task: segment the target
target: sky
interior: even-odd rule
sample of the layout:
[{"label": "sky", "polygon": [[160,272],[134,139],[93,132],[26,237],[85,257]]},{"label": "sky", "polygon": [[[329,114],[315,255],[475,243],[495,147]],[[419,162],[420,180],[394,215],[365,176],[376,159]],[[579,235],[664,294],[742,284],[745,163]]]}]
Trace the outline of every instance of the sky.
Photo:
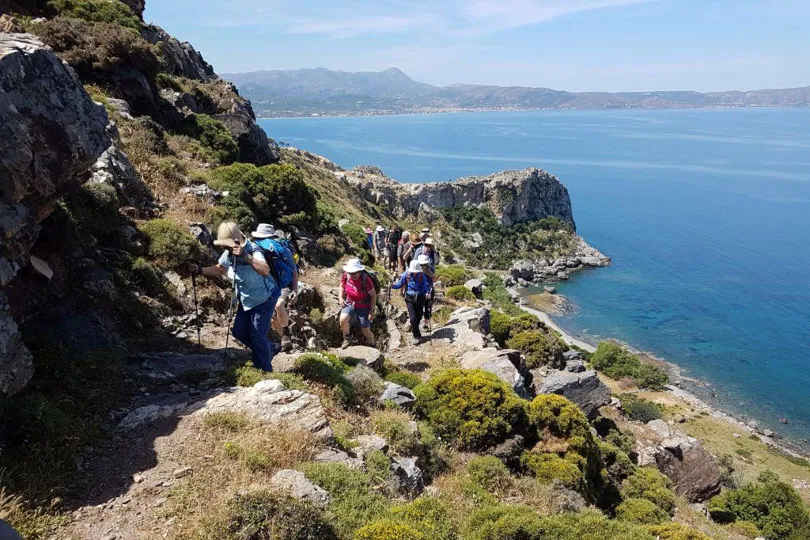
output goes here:
[{"label": "sky", "polygon": [[810,0],[276,0],[148,0],[144,19],[160,26],[179,39],[191,42],[220,73],[321,67],[349,71],[377,71],[396,66],[417,81],[438,85],[458,83],[535,86],[571,91],[740,90],[810,86]]}]

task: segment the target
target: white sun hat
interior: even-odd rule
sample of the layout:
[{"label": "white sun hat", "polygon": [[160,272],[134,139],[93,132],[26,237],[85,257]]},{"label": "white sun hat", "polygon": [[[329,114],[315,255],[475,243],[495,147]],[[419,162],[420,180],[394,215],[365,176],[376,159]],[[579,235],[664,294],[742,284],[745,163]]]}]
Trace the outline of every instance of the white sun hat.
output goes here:
[{"label": "white sun hat", "polygon": [[412,273],[422,273],[421,265],[420,265],[419,261],[415,259],[415,260],[411,261],[409,268],[409,272]]},{"label": "white sun hat", "polygon": [[385,228],[381,225],[377,225],[376,230],[378,232],[386,231],[385,230]]},{"label": "white sun hat", "polygon": [[426,265],[430,264],[430,258],[426,255],[422,254],[421,253],[417,259],[419,265]]},{"label": "white sun hat", "polygon": [[425,239],[423,243],[426,245],[431,246],[435,246],[435,242],[433,238],[431,237],[429,237]]},{"label": "white sun hat", "polygon": [[365,270],[364,266],[358,258],[354,258],[349,260],[343,268],[344,272],[350,273],[359,272]]},{"label": "white sun hat", "polygon": [[265,223],[260,223],[257,227],[257,229],[251,233],[251,237],[257,239],[265,239],[275,237],[276,233],[275,229],[272,225]]}]

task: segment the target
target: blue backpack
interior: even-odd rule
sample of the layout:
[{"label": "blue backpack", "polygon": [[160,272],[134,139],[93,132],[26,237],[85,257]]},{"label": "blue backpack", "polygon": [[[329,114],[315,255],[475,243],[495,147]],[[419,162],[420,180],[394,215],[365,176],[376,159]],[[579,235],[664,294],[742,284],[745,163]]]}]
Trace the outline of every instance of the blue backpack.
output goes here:
[{"label": "blue backpack", "polygon": [[263,239],[257,244],[264,255],[270,269],[271,274],[280,288],[287,288],[292,285],[297,266],[290,250],[277,240],[271,239]]}]

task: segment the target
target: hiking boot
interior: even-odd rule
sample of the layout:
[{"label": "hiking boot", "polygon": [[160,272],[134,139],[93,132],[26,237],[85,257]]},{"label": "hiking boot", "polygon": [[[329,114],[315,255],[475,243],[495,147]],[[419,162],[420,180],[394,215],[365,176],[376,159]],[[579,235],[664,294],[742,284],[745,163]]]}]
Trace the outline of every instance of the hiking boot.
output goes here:
[{"label": "hiking boot", "polygon": [[411,342],[412,346],[417,346],[421,344],[422,340],[422,338],[420,337],[413,337]]},{"label": "hiking boot", "polygon": [[281,344],[281,351],[287,353],[285,352],[290,352],[292,350],[293,346],[290,336],[286,334],[282,336],[280,346]]},{"label": "hiking boot", "polygon": [[349,336],[344,336],[341,346],[341,349],[345,349],[351,346],[352,344],[351,337]]}]

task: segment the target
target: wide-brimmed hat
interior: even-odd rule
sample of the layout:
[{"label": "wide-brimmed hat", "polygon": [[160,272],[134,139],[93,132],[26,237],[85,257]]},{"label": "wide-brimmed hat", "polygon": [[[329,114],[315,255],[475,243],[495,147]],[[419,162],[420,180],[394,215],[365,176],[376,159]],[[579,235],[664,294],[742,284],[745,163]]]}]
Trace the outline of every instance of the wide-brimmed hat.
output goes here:
[{"label": "wide-brimmed hat", "polygon": [[377,232],[381,232],[385,231],[385,228],[381,225],[377,225],[376,230]]},{"label": "wide-brimmed hat", "polygon": [[235,222],[223,222],[218,229],[217,239],[213,242],[215,246],[233,248],[242,244],[245,237]]},{"label": "wide-brimmed hat", "polygon": [[430,258],[426,255],[420,254],[417,260],[420,265],[427,265],[431,263]]},{"label": "wide-brimmed hat", "polygon": [[428,227],[426,227],[421,230],[422,233],[428,233],[430,232],[430,228]]},{"label": "wide-brimmed hat", "polygon": [[425,239],[423,243],[428,246],[435,246],[435,242],[433,238],[431,237],[429,237]]},{"label": "wide-brimmed hat", "polygon": [[359,272],[365,270],[364,266],[359,259],[355,258],[349,260],[343,268],[346,273],[352,273]]},{"label": "wide-brimmed hat", "polygon": [[417,235],[413,235],[410,239],[410,242],[415,245],[421,244],[423,242],[422,241],[421,237]]},{"label": "wide-brimmed hat", "polygon": [[269,224],[265,223],[261,223],[257,226],[256,230],[251,233],[251,237],[257,239],[261,239],[272,238],[277,236],[277,232],[273,226]]},{"label": "wide-brimmed hat", "polygon": [[412,273],[421,273],[422,271],[421,266],[418,260],[412,260],[409,267],[409,272]]}]

